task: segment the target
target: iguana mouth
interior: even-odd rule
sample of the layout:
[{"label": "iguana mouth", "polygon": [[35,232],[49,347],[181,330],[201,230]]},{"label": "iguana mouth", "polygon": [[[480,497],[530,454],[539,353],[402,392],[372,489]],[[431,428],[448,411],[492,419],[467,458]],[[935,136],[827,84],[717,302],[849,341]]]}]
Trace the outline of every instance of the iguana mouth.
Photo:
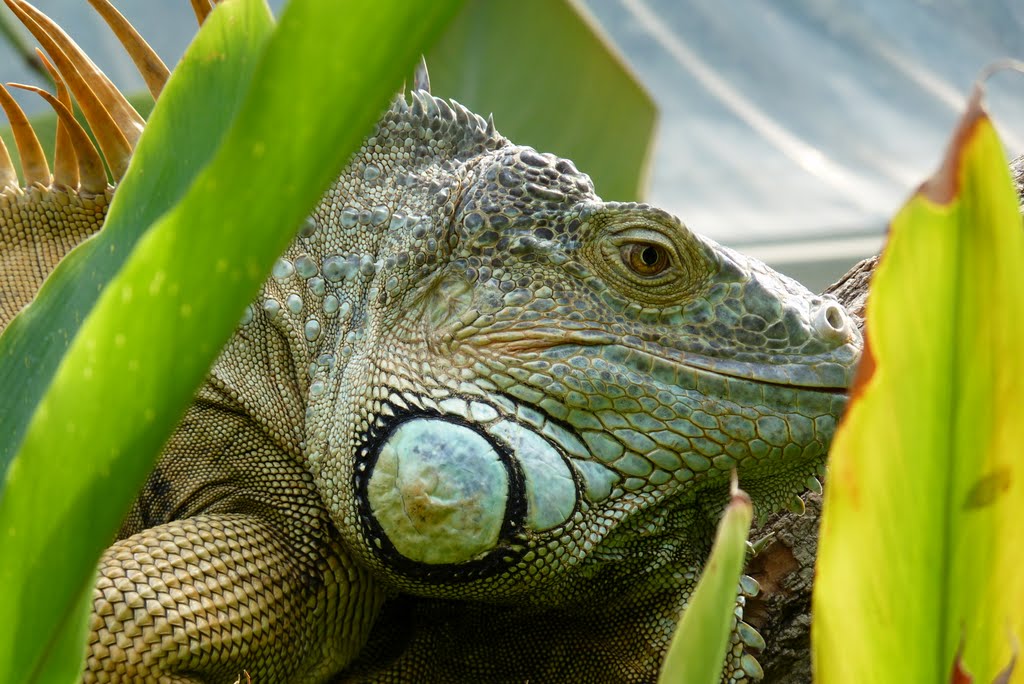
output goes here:
[{"label": "iguana mouth", "polygon": [[[717,358],[693,353],[681,353],[674,350],[663,350],[667,359],[699,371],[729,378],[748,381],[789,390],[836,394],[845,394],[852,379],[854,366],[846,366],[823,355],[811,363],[754,363]],[[656,358],[650,352],[630,347],[631,352]]]},{"label": "iguana mouth", "polygon": [[504,352],[515,354],[542,353],[546,355],[569,356],[583,348],[600,348],[600,357],[618,362],[641,374],[650,375],[660,368],[665,373],[685,368],[726,378],[748,381],[789,390],[841,395],[846,393],[856,364],[846,363],[828,353],[812,357],[812,362],[787,363],[784,357],[775,362],[768,360],[759,363],[714,357],[660,346],[657,354],[637,344],[628,344],[629,338],[617,337],[605,331],[591,329],[571,331],[548,329],[534,329],[529,331],[511,330],[479,335],[471,340],[474,344],[484,348],[498,347]]}]

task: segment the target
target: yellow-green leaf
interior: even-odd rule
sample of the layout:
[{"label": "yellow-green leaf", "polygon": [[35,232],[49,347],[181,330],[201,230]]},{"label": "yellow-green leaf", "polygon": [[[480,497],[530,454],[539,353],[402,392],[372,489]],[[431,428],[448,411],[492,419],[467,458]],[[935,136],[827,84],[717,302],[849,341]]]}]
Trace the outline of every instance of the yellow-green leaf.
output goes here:
[{"label": "yellow-green leaf", "polygon": [[963,673],[988,684],[1008,665],[1024,634],[1024,549],[1018,522],[1024,495],[1024,232],[1002,147],[976,92],[938,172],[909,200],[891,224],[888,244],[874,276],[867,307],[865,355],[846,415],[833,444],[814,595],[814,670],[820,684],[891,682],[949,682],[959,653]]},{"label": "yellow-green leaf", "polygon": [[746,555],[746,542],[752,519],[752,504],[747,494],[735,488],[732,499],[720,522],[711,554],[669,646],[659,679],[659,684],[717,684],[721,678],[733,623],[740,576]]}]

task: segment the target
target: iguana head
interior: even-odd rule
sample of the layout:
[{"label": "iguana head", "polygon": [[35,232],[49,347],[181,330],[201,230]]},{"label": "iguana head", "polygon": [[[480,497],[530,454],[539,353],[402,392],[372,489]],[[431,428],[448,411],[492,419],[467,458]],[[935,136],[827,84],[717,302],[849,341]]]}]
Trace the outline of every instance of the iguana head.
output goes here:
[{"label": "iguana head", "polygon": [[664,535],[697,536],[692,545],[705,545],[733,469],[763,511],[792,501],[811,482],[825,455],[862,342],[842,307],[762,265],[694,233],[673,216],[647,205],[603,202],[572,162],[512,144],[464,108],[416,90],[410,107],[400,97],[314,214],[314,220],[278,265],[262,306],[293,339],[309,375],[305,454],[335,521],[354,550],[396,585],[425,595],[506,598],[569,582],[617,544],[645,534],[658,554]]}]

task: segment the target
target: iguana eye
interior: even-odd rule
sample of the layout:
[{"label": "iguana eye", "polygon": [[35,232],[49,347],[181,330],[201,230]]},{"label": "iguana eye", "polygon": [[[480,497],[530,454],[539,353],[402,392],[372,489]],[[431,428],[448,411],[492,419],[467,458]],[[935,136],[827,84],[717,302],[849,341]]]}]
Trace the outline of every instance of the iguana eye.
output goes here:
[{"label": "iguana eye", "polygon": [[629,269],[641,276],[650,277],[660,275],[670,266],[670,257],[667,249],[661,245],[647,242],[632,242],[622,246],[620,252],[623,261]]}]

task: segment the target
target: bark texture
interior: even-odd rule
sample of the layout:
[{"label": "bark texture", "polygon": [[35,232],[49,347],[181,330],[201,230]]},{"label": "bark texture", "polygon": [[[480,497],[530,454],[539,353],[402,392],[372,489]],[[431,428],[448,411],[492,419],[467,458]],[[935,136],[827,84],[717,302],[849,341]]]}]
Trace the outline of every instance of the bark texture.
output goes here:
[{"label": "bark texture", "polygon": [[[751,534],[751,541],[765,546],[749,563],[747,572],[761,584],[761,594],[747,603],[746,620],[761,632],[768,646],[758,659],[765,671],[765,682],[772,684],[808,684],[811,680],[810,628],[811,614],[811,596],[822,496],[809,492],[804,498],[806,510],[802,516],[785,513],[776,514]],[[878,260],[876,256],[860,262],[824,292],[838,299],[855,318],[862,330],[868,283]]]}]

